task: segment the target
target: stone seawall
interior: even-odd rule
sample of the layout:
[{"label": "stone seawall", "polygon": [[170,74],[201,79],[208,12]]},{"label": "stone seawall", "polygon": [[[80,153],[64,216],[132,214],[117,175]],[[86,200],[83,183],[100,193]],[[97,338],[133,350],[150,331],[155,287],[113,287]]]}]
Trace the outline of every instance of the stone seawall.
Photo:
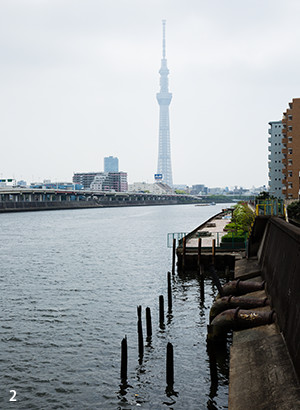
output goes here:
[{"label": "stone seawall", "polygon": [[267,281],[267,291],[271,299],[271,304],[276,312],[279,326],[283,334],[293,363],[298,376],[300,379],[300,351],[299,347],[300,333],[300,228],[292,225],[278,218],[270,218],[266,227],[260,248],[258,252],[258,258],[261,269],[263,279]]},{"label": "stone seawall", "polygon": [[[259,307],[251,310],[254,316],[263,310],[268,311],[275,311],[275,323],[263,325],[243,330],[234,330],[233,335],[233,342],[230,351],[229,400],[228,406],[229,410],[245,410],[268,409],[295,410],[300,408],[300,351],[299,347],[300,325],[300,229],[284,220],[277,217],[271,217],[257,216],[249,240],[248,257],[237,261],[235,269],[235,279],[242,281],[265,281],[265,294],[260,296],[267,296],[271,306]],[[251,292],[243,297],[253,297],[255,293]]]},{"label": "stone seawall", "polygon": [[129,201],[103,201],[100,203],[97,201],[92,200],[86,201],[40,201],[32,202],[18,201],[20,202],[4,201],[0,202],[0,213],[33,211],[54,210],[73,209],[96,208],[118,207],[139,206],[170,205],[185,204],[194,203],[193,201],[189,202],[189,201],[184,202],[174,199],[169,199],[167,200],[157,200]]}]

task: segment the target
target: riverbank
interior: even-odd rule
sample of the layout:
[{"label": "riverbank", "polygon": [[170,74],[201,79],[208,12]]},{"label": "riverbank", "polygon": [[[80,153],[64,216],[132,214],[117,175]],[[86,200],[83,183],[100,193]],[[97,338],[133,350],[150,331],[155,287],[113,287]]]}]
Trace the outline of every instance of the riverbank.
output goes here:
[{"label": "riverbank", "polygon": [[[295,372],[286,343],[277,322],[244,330],[234,331],[232,345],[230,349],[229,399],[228,406],[229,410],[253,410],[262,409],[295,410],[300,408],[300,388],[298,379]],[[256,257],[249,259],[243,259],[237,262],[234,276],[236,280],[241,280],[262,282],[262,273]],[[263,298],[268,297],[268,293],[264,290],[243,295],[246,299],[256,297]],[[271,306],[252,308],[251,311],[254,315],[262,311],[271,313]]]},{"label": "riverbank", "polygon": [[[300,228],[286,222],[282,217],[263,215],[255,217],[245,253],[241,249],[234,257],[234,281],[222,286],[212,274],[219,290],[219,294],[212,310],[208,330],[208,344],[217,353],[226,342],[226,334],[234,329],[230,351],[229,398],[229,410],[283,409],[288,410],[300,408],[300,353],[299,349],[300,329],[300,299],[300,281],[298,275],[300,271]],[[189,256],[187,244],[196,238],[203,229],[214,229],[223,212],[202,224],[183,239],[179,250],[178,271],[183,271]],[[197,250],[194,243],[193,264],[188,264],[190,271],[200,272],[199,265],[205,255],[205,250]],[[213,267],[208,273],[215,271],[218,252],[212,246],[208,251],[208,266]],[[223,307],[220,314],[214,312]],[[212,383],[217,376],[212,374]]]},{"label": "riverbank", "polygon": [[194,199],[188,199],[172,197],[162,197],[164,198],[154,197],[149,198],[139,197],[132,198],[124,196],[109,197],[100,201],[97,199],[91,199],[79,201],[67,201],[69,200],[51,201],[40,200],[32,201],[0,201],[0,213],[21,212],[35,211],[64,210],[78,209],[99,208],[124,207],[158,206],[161,205],[184,205],[197,203]]}]

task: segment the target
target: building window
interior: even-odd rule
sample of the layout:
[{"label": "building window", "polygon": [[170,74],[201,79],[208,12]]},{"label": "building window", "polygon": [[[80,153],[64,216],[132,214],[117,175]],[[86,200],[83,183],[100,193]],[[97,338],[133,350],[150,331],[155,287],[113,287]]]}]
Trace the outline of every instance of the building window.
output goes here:
[{"label": "building window", "polygon": [[289,148],[288,150],[288,154],[290,154],[290,156],[293,152],[292,148]]},{"label": "building window", "polygon": [[288,115],[288,120],[292,120],[293,116],[292,118],[292,115]]},{"label": "building window", "polygon": [[293,172],[292,171],[288,171],[288,176],[291,177],[293,176]]},{"label": "building window", "polygon": [[292,131],[292,126],[288,126],[288,130],[291,131]]},{"label": "building window", "polygon": [[288,142],[290,143],[294,140],[293,139],[290,135],[288,138]]},{"label": "building window", "polygon": [[293,164],[292,159],[288,159],[288,165],[292,165]]}]

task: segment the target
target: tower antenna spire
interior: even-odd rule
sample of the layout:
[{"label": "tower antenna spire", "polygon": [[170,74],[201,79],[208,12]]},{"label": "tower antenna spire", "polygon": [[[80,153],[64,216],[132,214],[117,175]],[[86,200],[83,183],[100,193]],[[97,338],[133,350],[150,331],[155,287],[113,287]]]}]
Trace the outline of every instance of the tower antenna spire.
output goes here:
[{"label": "tower antenna spire", "polygon": [[166,55],[166,48],[165,33],[166,20],[162,20],[163,28],[163,59],[165,59]]},{"label": "tower antenna spire", "polygon": [[172,93],[169,92],[168,83],[168,77],[169,71],[167,66],[166,53],[166,49],[165,30],[166,20],[162,20],[163,32],[162,52],[161,67],[159,71],[160,77],[160,92],[156,94],[156,97],[160,108],[159,125],[159,142],[158,159],[157,174],[162,181],[171,187],[173,186],[172,173],[171,161],[170,138],[169,113],[169,107],[172,97]]}]

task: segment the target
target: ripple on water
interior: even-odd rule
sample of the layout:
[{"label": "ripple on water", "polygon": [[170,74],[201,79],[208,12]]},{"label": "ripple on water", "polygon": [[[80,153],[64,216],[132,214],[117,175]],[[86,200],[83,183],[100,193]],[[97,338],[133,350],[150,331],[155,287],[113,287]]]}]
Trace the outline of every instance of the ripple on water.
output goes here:
[{"label": "ripple on water", "polygon": [[[161,207],[104,209],[31,213],[1,215],[1,231],[0,276],[2,292],[0,306],[4,319],[1,324],[0,385],[8,390],[15,389],[23,408],[50,410],[57,408],[86,409],[129,409],[136,407],[155,409],[168,408],[181,409],[206,408],[225,408],[227,404],[227,374],[220,373],[220,383],[214,396],[211,394],[209,362],[205,342],[208,313],[214,294],[209,280],[206,284],[204,304],[200,298],[199,284],[196,279],[172,277],[173,313],[165,319],[164,330],[158,327],[158,296],[162,294],[166,297],[166,274],[171,264],[171,251],[165,247],[167,232],[190,231],[219,210],[211,207]],[[145,306],[151,307],[153,332],[151,345],[145,346],[144,363],[138,363],[137,318],[136,307],[141,304],[145,337]],[[166,345],[170,340],[174,346],[175,374],[174,394],[166,391],[165,372]],[[120,343],[126,334],[128,342],[128,386],[120,385]],[[0,408],[7,408],[7,403],[2,404],[0,396]],[[227,366],[220,362],[221,369]]]}]

